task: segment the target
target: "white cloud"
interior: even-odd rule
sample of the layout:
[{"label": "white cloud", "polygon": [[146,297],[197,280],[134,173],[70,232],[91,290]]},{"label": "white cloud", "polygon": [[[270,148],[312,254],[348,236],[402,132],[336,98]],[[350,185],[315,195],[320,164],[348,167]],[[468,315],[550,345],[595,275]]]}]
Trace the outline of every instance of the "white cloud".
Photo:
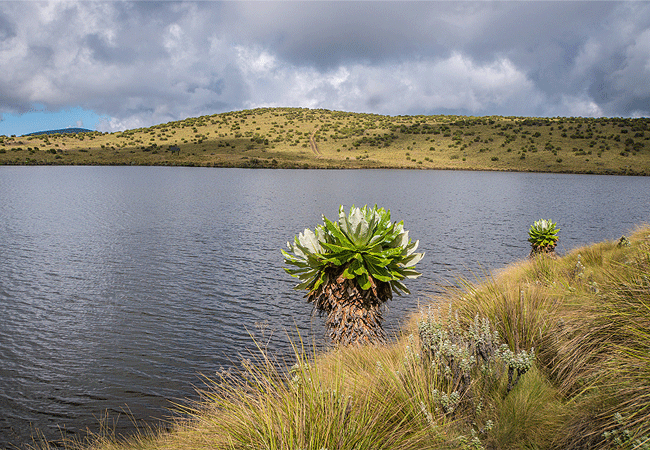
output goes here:
[{"label": "white cloud", "polygon": [[550,109],[549,115],[559,116],[580,117],[601,117],[604,115],[603,111],[598,104],[585,95],[579,96],[563,95],[558,105]]},{"label": "white cloud", "polygon": [[[505,57],[486,64],[478,64],[465,55],[455,53],[448,58],[439,60],[424,59],[417,61],[398,62],[381,65],[357,64],[346,66],[322,73],[313,68],[305,69],[286,64],[282,66],[274,65],[272,70],[258,72],[258,76],[251,84],[251,100],[246,104],[250,107],[288,105],[334,109],[371,111],[386,114],[398,114],[407,111],[446,109],[457,109],[476,114],[489,114],[491,108],[509,106],[520,114],[531,112],[542,102],[542,95],[536,91],[533,83]],[[246,61],[256,58],[249,56]]]},{"label": "white cloud", "polygon": [[255,76],[255,77],[272,75],[272,72],[277,68],[277,62],[275,57],[266,51],[262,50],[256,50],[243,46],[235,47],[237,54],[237,65],[244,74]]}]

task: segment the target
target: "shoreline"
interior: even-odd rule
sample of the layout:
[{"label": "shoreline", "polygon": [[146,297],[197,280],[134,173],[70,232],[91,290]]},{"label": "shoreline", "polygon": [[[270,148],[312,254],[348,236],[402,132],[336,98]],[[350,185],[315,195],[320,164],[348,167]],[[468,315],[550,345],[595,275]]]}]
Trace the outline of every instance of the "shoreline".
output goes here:
[{"label": "shoreline", "polygon": [[6,166],[11,167],[57,167],[68,166],[111,167],[117,166],[124,167],[179,167],[210,168],[247,169],[280,170],[394,170],[417,171],[457,171],[482,172],[529,173],[580,175],[640,176],[650,176],[650,172],[644,169],[638,172],[631,169],[624,169],[617,171],[609,169],[602,171],[587,170],[581,171],[558,170],[554,171],[542,171],[527,169],[509,169],[474,167],[429,167],[387,166],[312,166],[308,164],[268,165],[248,166],[250,165],[206,164],[202,165],[197,163],[191,162],[178,163],[169,161],[168,163],[152,164],[112,163],[107,164],[103,163],[22,163],[0,162],[0,167]]}]

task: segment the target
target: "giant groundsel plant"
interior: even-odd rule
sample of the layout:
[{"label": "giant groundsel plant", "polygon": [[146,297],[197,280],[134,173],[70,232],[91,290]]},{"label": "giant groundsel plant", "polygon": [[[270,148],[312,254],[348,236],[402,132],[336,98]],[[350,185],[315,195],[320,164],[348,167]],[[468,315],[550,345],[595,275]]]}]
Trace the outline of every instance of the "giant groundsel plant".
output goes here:
[{"label": "giant groundsel plant", "polygon": [[534,222],[529,229],[529,236],[528,240],[531,244],[531,256],[538,254],[553,254],[559,238],[557,234],[560,230],[555,223],[550,220],[541,219]]},{"label": "giant groundsel plant", "polygon": [[287,243],[289,251],[282,250],[286,263],[291,266],[284,270],[301,281],[295,288],[308,290],[308,301],[313,302],[319,311],[328,315],[326,322],[330,336],[336,344],[345,344],[382,342],[385,338],[381,324],[382,320],[380,306],[392,297],[393,292],[399,295],[410,292],[402,282],[405,278],[415,278],[422,275],[413,268],[425,254],[416,252],[418,241],[412,241],[403,226],[403,222],[391,222],[390,211],[375,206],[371,208],[367,206],[360,208],[352,206],[348,214],[340,205],[338,221],[331,221],[323,216],[323,224],[316,227],[314,231],[307,229],[294,238],[294,243]]}]

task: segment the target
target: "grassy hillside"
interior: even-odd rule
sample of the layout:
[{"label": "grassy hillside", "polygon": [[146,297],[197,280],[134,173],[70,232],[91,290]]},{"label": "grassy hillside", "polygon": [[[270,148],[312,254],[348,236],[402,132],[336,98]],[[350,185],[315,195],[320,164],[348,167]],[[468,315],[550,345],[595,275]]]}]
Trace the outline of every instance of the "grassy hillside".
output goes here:
[{"label": "grassy hillside", "polygon": [[[147,128],[115,133],[89,133],[10,137],[0,136],[0,164],[26,164],[177,165],[219,167],[322,168],[395,168],[497,170],[650,175],[650,119],[592,118],[546,118],[435,116],[387,116],[292,108],[272,108],[225,113],[188,119]],[[180,152],[171,153],[170,146],[179,146]]]},{"label": "grassy hillside", "polygon": [[[576,249],[558,260],[544,255],[514,264],[492,277],[475,283],[460,279],[458,287],[436,299],[407,325],[395,342],[386,346],[342,348],[314,355],[297,345],[295,359],[282,366],[263,354],[256,360],[244,360],[240,374],[223,374],[208,382],[202,401],[186,409],[189,419],[176,423],[171,432],[147,433],[121,442],[109,433],[94,437],[91,447],[98,450],[219,449],[321,450],[498,449],[649,449],[650,441],[650,228],[645,226],[621,242],[605,242]],[[67,448],[86,448],[86,444],[68,443]]]}]

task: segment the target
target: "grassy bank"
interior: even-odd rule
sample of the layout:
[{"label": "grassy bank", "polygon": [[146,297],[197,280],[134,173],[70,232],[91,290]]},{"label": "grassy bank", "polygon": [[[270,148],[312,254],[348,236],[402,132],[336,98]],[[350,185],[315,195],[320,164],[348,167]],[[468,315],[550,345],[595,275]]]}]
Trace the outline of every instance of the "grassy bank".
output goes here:
[{"label": "grassy bank", "polygon": [[[111,436],[97,436],[92,449],[276,449],[281,450],[360,449],[521,449],[650,448],[650,227],[639,228],[623,242],[604,242],[577,249],[558,259],[541,256],[516,263],[485,279],[472,282],[460,279],[458,287],[436,299],[410,322],[392,344],[380,347],[342,348],[315,355],[297,345],[295,359],[282,365],[262,353],[256,361],[244,360],[240,374],[224,374],[209,381],[201,402],[185,409],[189,419],[177,422],[171,432],[145,434],[124,443]],[[88,446],[69,443],[69,449]]]},{"label": "grassy bank", "polygon": [[294,108],[269,108],[217,114],[115,133],[80,133],[14,137],[0,136],[0,164],[41,165],[170,165],[213,167],[290,168],[389,168],[491,170],[641,175],[650,175],[650,119],[598,118],[546,118],[441,116],[387,116]]}]

